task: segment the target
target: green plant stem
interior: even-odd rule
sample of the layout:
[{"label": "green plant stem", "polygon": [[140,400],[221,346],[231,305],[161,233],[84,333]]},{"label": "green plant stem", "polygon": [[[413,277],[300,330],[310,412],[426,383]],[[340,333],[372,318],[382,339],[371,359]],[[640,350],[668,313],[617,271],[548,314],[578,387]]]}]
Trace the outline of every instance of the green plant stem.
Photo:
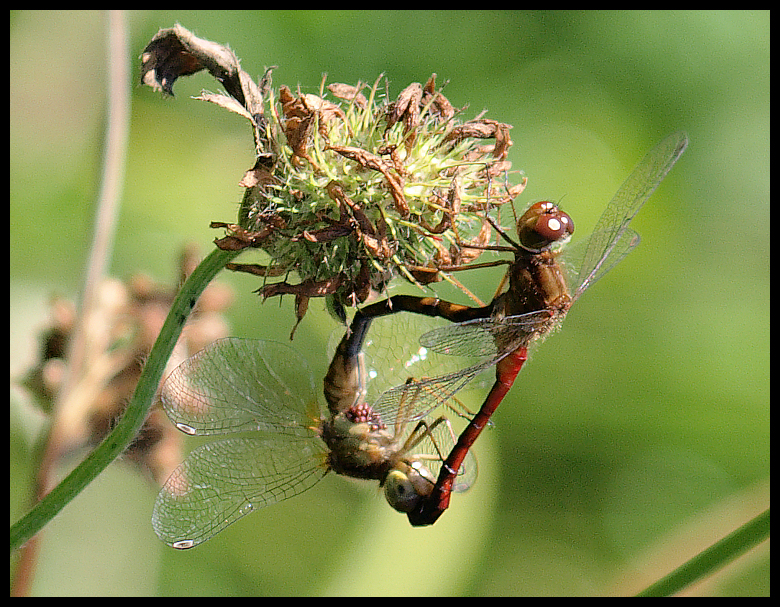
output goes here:
[{"label": "green plant stem", "polygon": [[641,597],[648,597],[669,596],[681,590],[698,579],[705,576],[730,562],[768,537],[770,532],[770,510],[768,509],[749,522],[696,556],[678,568],[637,595]]},{"label": "green plant stem", "polygon": [[10,547],[12,553],[39,531],[119,455],[125,450],[140,430],[147,416],[168,360],[187,320],[203,290],[225,265],[237,256],[239,252],[215,250],[201,262],[184,284],[173,303],[169,313],[145,365],[132,399],[125,413],[114,429],[98,447],[24,517],[10,528]]}]

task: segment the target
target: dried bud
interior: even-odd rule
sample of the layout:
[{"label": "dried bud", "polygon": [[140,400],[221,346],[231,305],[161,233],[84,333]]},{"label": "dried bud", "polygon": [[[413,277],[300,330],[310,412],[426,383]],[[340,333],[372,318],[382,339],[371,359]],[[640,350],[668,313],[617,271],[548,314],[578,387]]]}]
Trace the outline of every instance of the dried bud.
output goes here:
[{"label": "dried bud", "polygon": [[[88,443],[97,443],[105,437],[130,400],[140,376],[143,360],[148,356],[175,296],[177,290],[155,284],[147,276],[137,275],[126,284],[114,279],[106,279],[100,284],[98,302],[84,324],[85,344],[84,372],[70,391],[70,397],[62,399],[55,426],[50,435],[50,450],[57,458]],[[68,346],[75,324],[75,306],[63,300],[53,302],[51,326],[42,334],[41,360],[28,374],[24,383],[45,410],[50,411],[52,402],[60,391],[68,359]],[[161,484],[181,459],[180,436],[159,409],[153,410],[136,439],[129,447],[126,456],[150,472]],[[212,282],[204,292],[177,348],[179,356],[169,362],[171,369],[188,356],[229,333],[222,312],[232,301],[232,292],[223,285]],[[188,249],[182,256],[180,263],[181,275],[188,275],[195,266],[193,249]]]}]

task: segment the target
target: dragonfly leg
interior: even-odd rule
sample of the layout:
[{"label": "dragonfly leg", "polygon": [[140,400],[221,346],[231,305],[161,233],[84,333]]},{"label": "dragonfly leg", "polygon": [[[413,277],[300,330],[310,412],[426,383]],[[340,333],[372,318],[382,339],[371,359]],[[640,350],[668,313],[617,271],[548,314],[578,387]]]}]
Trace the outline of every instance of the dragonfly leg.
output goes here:
[{"label": "dragonfly leg", "polygon": [[407,312],[434,317],[440,317],[456,323],[490,316],[493,310],[493,306],[489,305],[482,307],[471,307],[446,301],[433,297],[422,297],[402,295],[397,295],[382,301],[374,303],[359,309],[353,321],[352,326],[353,331],[368,319],[384,316],[400,312]]},{"label": "dragonfly leg", "polygon": [[444,416],[440,416],[430,424],[423,420],[420,421],[407,439],[404,445],[403,451],[408,452],[413,449],[427,437],[429,437],[440,459],[444,460],[444,455],[441,451],[435,438],[433,432],[439,425],[444,424],[449,426],[449,420]]}]

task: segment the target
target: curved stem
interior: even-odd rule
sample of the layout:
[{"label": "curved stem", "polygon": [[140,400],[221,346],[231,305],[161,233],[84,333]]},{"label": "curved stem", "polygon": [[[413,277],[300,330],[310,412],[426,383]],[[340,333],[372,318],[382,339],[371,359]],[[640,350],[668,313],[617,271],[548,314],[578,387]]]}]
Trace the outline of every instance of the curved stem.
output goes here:
[{"label": "curved stem", "polygon": [[10,528],[10,547],[12,552],[26,542],[39,531],[119,455],[124,451],[138,433],[148,414],[167,362],[190,314],[203,290],[225,265],[237,256],[239,252],[216,249],[201,262],[182,287],[174,302],[141,374],[136,390],[125,413],[115,428],[95,450],[25,516]]}]

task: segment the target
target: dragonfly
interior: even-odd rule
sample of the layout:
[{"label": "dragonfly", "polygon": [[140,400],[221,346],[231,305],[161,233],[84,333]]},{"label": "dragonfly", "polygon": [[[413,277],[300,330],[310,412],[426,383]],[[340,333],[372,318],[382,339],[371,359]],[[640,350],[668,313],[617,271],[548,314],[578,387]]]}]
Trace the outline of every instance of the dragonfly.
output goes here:
[{"label": "dragonfly", "polygon": [[[455,441],[455,434],[447,416],[411,423],[405,411],[415,406],[410,394],[388,417],[380,417],[365,400],[370,391],[361,350],[363,335],[346,334],[332,359],[324,384],[327,407],[321,405],[307,361],[292,347],[272,341],[228,338],[216,341],[178,366],[163,383],[160,399],[169,419],[184,433],[195,436],[242,434],[212,442],[195,449],[167,480],[155,501],[151,523],[159,538],[176,549],[189,549],[207,540],[251,512],[292,497],[312,488],[329,472],[366,480],[378,480],[390,505],[400,512],[410,512],[432,491],[443,459]],[[466,491],[476,479],[476,460],[469,457],[453,490]]]},{"label": "dragonfly", "polygon": [[[668,136],[645,156],[617,191],[598,221],[592,234],[569,255],[560,255],[574,232],[573,220],[553,202],[545,201],[535,203],[516,221],[517,242],[496,224],[492,225],[510,246],[483,247],[513,253],[513,259],[469,265],[473,267],[504,264],[509,266],[499,291],[508,286],[485,307],[470,307],[430,297],[399,295],[364,307],[357,312],[351,324],[352,331],[365,331],[375,318],[402,312],[442,318],[454,323],[425,333],[420,338],[420,348],[445,354],[477,357],[478,362],[459,371],[423,380],[426,393],[415,401],[415,417],[422,418],[444,400],[448,399],[485,369],[494,366],[496,379],[480,409],[463,431],[441,467],[434,489],[408,515],[411,524],[416,526],[433,524],[448,507],[454,480],[470,449],[511,387],[528,357],[528,348],[559,326],[574,302],[639,244],[640,236],[628,226],[688,146],[688,137],[683,131]],[[416,382],[408,382],[391,389],[374,406],[378,413],[402,399],[402,394],[420,389]]]}]

